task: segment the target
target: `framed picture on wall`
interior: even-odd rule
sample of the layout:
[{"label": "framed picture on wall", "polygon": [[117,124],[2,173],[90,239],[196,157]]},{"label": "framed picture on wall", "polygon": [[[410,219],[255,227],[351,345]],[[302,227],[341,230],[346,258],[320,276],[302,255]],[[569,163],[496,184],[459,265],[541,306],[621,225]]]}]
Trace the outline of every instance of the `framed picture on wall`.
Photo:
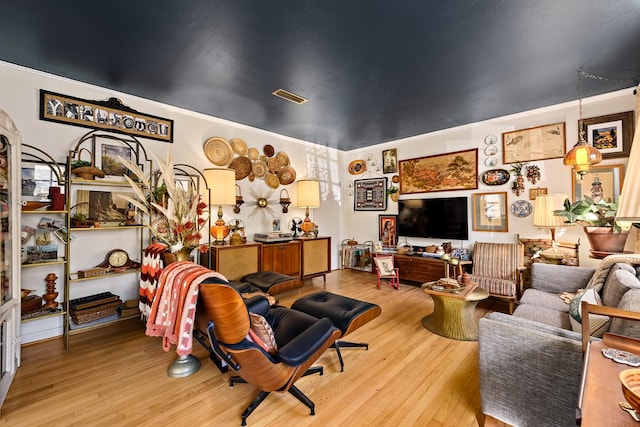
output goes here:
[{"label": "framed picture on wall", "polygon": [[627,112],[608,115],[585,119],[582,120],[584,128],[586,141],[591,145],[599,150],[604,158],[609,158],[628,157],[633,140],[634,128],[634,119],[632,110]]},{"label": "framed picture on wall", "polygon": [[532,128],[506,132],[502,134],[503,146],[503,163],[507,164],[557,158],[562,158],[565,154],[565,122],[546,125]]},{"label": "framed picture on wall", "polygon": [[387,198],[386,194],[387,186],[387,178],[372,178],[368,179],[354,180],[354,211],[384,211],[387,207]]},{"label": "framed picture on wall", "polygon": [[620,164],[615,165],[602,165],[592,166],[589,172],[584,175],[582,179],[576,178],[576,174],[572,172],[572,200],[575,201],[583,199],[585,195],[591,197],[595,202],[604,201],[615,202],[620,195],[623,182],[624,172],[624,165]]},{"label": "framed picture on wall", "polygon": [[379,240],[382,242],[382,246],[385,247],[395,246],[397,243],[397,215],[379,215]]},{"label": "framed picture on wall", "polygon": [[473,203],[473,230],[476,231],[508,232],[507,197],[507,192],[491,192],[489,193],[476,193],[472,195]]},{"label": "framed picture on wall", "polygon": [[383,150],[382,154],[383,162],[383,173],[397,173],[397,149],[393,148],[394,149]]}]

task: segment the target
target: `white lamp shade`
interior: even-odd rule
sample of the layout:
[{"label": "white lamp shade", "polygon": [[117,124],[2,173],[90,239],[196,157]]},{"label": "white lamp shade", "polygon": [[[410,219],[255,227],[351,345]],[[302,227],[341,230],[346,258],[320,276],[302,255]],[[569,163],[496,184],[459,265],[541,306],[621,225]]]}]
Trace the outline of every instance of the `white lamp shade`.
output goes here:
[{"label": "white lamp shade", "polygon": [[320,200],[319,181],[315,180],[301,180],[297,182],[297,204],[298,208],[318,208],[320,205]]},{"label": "white lamp shade", "polygon": [[563,194],[546,194],[544,195],[537,195],[534,204],[534,225],[538,227],[553,228],[566,226],[564,217],[554,215],[554,210],[562,210],[564,207],[564,202],[568,197]]},{"label": "white lamp shade", "polygon": [[[640,222],[640,125],[636,125],[635,133],[627,166],[622,189],[619,201],[617,213],[615,219],[618,222]],[[640,92],[638,92],[638,103],[640,106]],[[640,84],[637,89],[640,91]]]},{"label": "white lamp shade", "polygon": [[203,169],[203,175],[210,192],[210,204],[215,205],[235,205],[236,196],[235,172],[233,169],[217,168]]}]

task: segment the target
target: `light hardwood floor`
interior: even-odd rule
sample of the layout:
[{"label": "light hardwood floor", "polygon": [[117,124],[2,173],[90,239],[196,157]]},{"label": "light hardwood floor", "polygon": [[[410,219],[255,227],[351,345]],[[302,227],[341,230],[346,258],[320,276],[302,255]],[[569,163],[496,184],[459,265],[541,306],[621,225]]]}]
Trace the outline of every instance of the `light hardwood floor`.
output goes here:
[{"label": "light hardwood floor", "polygon": [[[477,426],[482,418],[479,395],[477,342],[454,341],[434,334],[421,327],[421,319],[432,311],[432,300],[419,287],[403,284],[398,291],[386,286],[378,290],[375,285],[375,275],[347,270],[328,274],[326,284],[319,278],[305,280],[305,288],[278,295],[281,304],[288,306],[299,297],[322,289],[379,304],[382,308],[382,315],[350,335],[347,340],[369,342],[369,349],[344,349],[345,371],[341,373],[335,352],[331,348],[317,362],[326,368],[323,376],[313,375],[299,379],[296,385],[316,403],[316,416],[309,416],[309,410],[289,394],[272,393],[248,419],[248,426]],[[257,393],[252,386],[244,384],[228,387],[229,373],[223,374],[209,361],[207,352],[194,341],[194,354],[202,361],[202,367],[195,375],[180,379],[169,378],[166,373],[168,365],[175,359],[175,351],[163,352],[160,338],[145,337],[143,325],[135,319],[90,332],[72,335],[70,351],[65,352],[60,339],[24,346],[22,350],[22,362],[2,409],[0,425],[25,426],[53,425],[58,426],[140,426],[145,425],[240,426],[240,414]],[[478,318],[494,308],[490,302],[482,302],[476,312]]]}]

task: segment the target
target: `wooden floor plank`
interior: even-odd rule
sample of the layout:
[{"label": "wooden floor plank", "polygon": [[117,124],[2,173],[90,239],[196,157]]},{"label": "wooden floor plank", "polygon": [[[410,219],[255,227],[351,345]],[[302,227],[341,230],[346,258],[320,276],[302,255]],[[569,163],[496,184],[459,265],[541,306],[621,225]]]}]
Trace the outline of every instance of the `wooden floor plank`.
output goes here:
[{"label": "wooden floor plank", "polygon": [[[437,336],[422,327],[421,319],[433,310],[432,300],[419,287],[403,284],[398,291],[387,286],[376,290],[375,275],[340,269],[328,275],[326,283],[320,278],[305,281],[304,288],[278,295],[281,304],[288,306],[300,296],[321,290],[325,290],[376,303],[383,307],[381,316],[351,334],[346,340],[370,343],[369,349],[342,349],[345,371],[340,373],[336,352],[330,348],[317,362],[325,367],[324,376],[314,375],[300,379],[296,385],[316,403],[316,416],[309,416],[309,410],[289,394],[271,394],[248,419],[249,426],[279,426],[286,424],[301,426],[458,426],[477,426],[480,410],[478,375],[477,343],[456,341]],[[194,355],[201,359],[202,367],[195,375],[181,379],[169,378],[166,372],[176,353],[163,351],[160,338],[145,336],[143,324],[134,319],[71,337],[71,350],[65,353],[61,338],[24,346],[22,350],[22,363],[2,409],[0,425],[73,426],[239,425],[242,412],[258,391],[246,383],[228,387],[229,374],[219,373],[200,344],[194,343]],[[479,305],[476,314],[479,318],[496,307],[484,303]]]}]

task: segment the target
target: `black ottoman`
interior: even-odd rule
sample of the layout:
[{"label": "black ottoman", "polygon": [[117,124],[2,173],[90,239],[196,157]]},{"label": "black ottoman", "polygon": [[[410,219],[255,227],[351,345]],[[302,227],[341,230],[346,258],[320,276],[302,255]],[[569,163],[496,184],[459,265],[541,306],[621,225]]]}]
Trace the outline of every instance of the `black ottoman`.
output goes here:
[{"label": "black ottoman", "polygon": [[245,275],[241,280],[248,283],[266,293],[274,295],[293,289],[300,288],[304,285],[299,278],[272,271],[263,271]]},{"label": "black ottoman", "polygon": [[[381,314],[381,307],[375,304],[339,295],[324,291],[302,297],[295,301],[291,308],[311,315],[317,318],[321,318],[326,317],[332,320],[334,324],[341,332],[341,338],[356,330]],[[364,343],[355,343],[336,340],[333,346],[336,349],[342,372],[344,368],[344,364],[339,347],[363,347],[368,350],[368,344]]]}]

